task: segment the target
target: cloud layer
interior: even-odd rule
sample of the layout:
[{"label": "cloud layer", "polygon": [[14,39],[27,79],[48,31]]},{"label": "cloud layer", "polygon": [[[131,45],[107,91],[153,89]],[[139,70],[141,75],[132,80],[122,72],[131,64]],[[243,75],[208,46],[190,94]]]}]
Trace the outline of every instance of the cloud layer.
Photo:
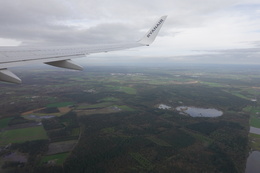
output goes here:
[{"label": "cloud layer", "polygon": [[119,59],[131,59],[140,62],[145,62],[150,59],[160,62],[163,58],[168,61],[172,62],[213,63],[254,63],[260,64],[259,50],[260,42],[260,4],[259,0],[214,0],[210,1],[200,0],[187,0],[183,1],[175,0],[163,0],[159,1],[153,0],[132,1],[120,0],[76,0],[72,1],[66,0],[11,0],[0,2],[0,46],[19,45],[44,45],[93,44],[130,41],[138,40],[154,22],[157,18],[163,15],[168,15],[167,21],[163,27],[160,36],[152,46],[148,48],[141,48],[137,51],[126,51],[99,55],[95,58],[90,57],[93,61],[106,62],[109,56],[109,62],[119,61]]}]

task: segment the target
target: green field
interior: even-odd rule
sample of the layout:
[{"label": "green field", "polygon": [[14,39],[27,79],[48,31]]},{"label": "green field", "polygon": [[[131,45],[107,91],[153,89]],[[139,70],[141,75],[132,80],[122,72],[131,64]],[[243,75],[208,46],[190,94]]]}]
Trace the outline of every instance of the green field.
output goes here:
[{"label": "green field", "polygon": [[72,105],[74,105],[74,103],[72,102],[61,102],[59,103],[55,103],[49,104],[45,107],[64,107]]},{"label": "green field", "polygon": [[3,128],[7,127],[10,120],[13,119],[12,117],[10,118],[5,118],[0,120],[0,129]]},{"label": "green field", "polygon": [[71,136],[78,136],[80,133],[80,128],[73,128],[71,134]]},{"label": "green field", "polygon": [[110,89],[118,91],[123,92],[127,94],[131,94],[132,95],[137,93],[136,89],[134,88],[122,86],[115,86],[107,85]]},{"label": "green field", "polygon": [[48,139],[48,137],[43,127],[41,126],[36,126],[38,127],[33,127],[17,129],[4,131],[0,133],[0,146],[4,146],[11,143],[22,143],[28,141],[38,140],[43,139]]},{"label": "green field", "polygon": [[250,98],[247,97],[238,92],[230,92],[231,94],[241,98],[249,100]]},{"label": "green field", "polygon": [[112,97],[108,97],[101,99],[101,101],[106,102],[114,102],[119,101],[119,99]]},{"label": "green field", "polygon": [[104,133],[111,134],[115,132],[115,128],[113,127],[107,127],[109,128],[105,128],[101,129],[101,132]]},{"label": "green field", "polygon": [[199,83],[203,84],[213,87],[226,87],[226,85],[218,83],[208,82],[201,82]]},{"label": "green field", "polygon": [[148,160],[139,153],[135,153],[131,152],[133,153],[129,153],[133,159],[137,161],[143,168],[147,170],[151,170],[153,167],[150,161]]},{"label": "green field", "polygon": [[59,153],[59,154],[44,156],[42,157],[41,161],[42,165],[44,163],[48,163],[49,161],[53,161],[55,164],[62,165],[65,160],[69,155],[69,153]]},{"label": "green field", "polygon": [[81,105],[76,108],[78,109],[92,109],[103,108],[111,105],[111,103],[107,102],[102,102],[104,103],[100,103],[91,105]]},{"label": "green field", "polygon": [[169,147],[173,146],[171,145],[165,141],[154,136],[150,136],[146,138],[148,139],[156,144],[160,146]]},{"label": "green field", "polygon": [[250,126],[258,128],[260,128],[260,118],[256,116],[252,115],[250,119]]},{"label": "green field", "polygon": [[153,85],[164,85],[169,84],[169,81],[163,80],[165,81],[157,80],[150,80],[152,81],[148,81],[147,83]]},{"label": "green field", "polygon": [[254,108],[252,106],[248,106],[244,108],[243,107],[243,111],[248,112],[252,112],[250,111]]},{"label": "green field", "polygon": [[116,105],[113,106],[120,108],[121,110],[128,111],[134,111],[136,110],[125,105],[120,105],[122,106]]},{"label": "green field", "polygon": [[260,139],[260,135],[251,133],[249,134],[251,137],[258,138]]},{"label": "green field", "polygon": [[260,107],[256,107],[248,106],[247,107],[243,109],[245,111],[250,113],[250,126],[257,127],[255,128],[260,128]]},{"label": "green field", "polygon": [[257,150],[260,151],[260,135],[249,133],[249,137],[251,138],[251,144],[250,145],[253,150]]},{"label": "green field", "polygon": [[211,139],[199,133],[197,133],[189,131],[184,131],[187,133],[197,139],[205,143],[210,143],[213,141]]}]

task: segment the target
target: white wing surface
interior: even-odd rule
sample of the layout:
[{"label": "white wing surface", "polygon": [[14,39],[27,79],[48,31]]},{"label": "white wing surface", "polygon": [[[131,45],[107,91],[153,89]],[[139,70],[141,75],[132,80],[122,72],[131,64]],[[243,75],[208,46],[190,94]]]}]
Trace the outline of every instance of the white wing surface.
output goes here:
[{"label": "white wing surface", "polygon": [[34,63],[44,63],[49,65],[77,70],[82,70],[82,67],[72,62],[71,59],[76,58],[83,57],[95,53],[107,52],[127,49],[142,46],[149,46],[155,39],[167,16],[162,16],[152,27],[146,34],[142,39],[137,42],[129,43],[110,44],[106,45],[84,46],[77,46],[43,47],[0,47],[0,80],[2,81],[14,83],[21,83],[21,80],[14,74],[7,69],[10,67],[19,66]]}]

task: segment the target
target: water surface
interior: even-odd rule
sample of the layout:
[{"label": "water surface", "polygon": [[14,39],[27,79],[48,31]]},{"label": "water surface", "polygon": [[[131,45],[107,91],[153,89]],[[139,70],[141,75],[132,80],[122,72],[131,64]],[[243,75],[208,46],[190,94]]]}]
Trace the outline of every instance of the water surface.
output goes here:
[{"label": "water surface", "polygon": [[157,107],[160,109],[170,109],[171,107],[164,104],[161,104]]},{"label": "water surface", "polygon": [[223,113],[223,112],[216,109],[210,108],[202,108],[192,107],[184,106],[180,106],[176,108],[176,110],[187,114],[193,117],[217,117],[222,115]]},{"label": "water surface", "polygon": [[249,156],[247,160],[246,168],[245,173],[259,173],[260,171],[260,152],[258,151],[253,151]]},{"label": "water surface", "polygon": [[256,134],[260,135],[260,128],[258,128],[250,126],[250,133]]},{"label": "water surface", "polygon": [[33,115],[29,115],[30,118],[39,119],[49,119],[55,117],[54,115],[47,115],[41,116]]}]

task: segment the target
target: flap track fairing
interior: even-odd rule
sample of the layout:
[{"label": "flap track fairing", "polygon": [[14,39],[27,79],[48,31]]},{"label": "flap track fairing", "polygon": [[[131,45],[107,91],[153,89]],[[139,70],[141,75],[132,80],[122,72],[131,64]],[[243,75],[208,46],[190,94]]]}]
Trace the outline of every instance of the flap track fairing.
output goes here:
[{"label": "flap track fairing", "polygon": [[83,70],[83,67],[74,63],[73,61],[69,60],[63,60],[59,61],[56,61],[44,63],[46,64],[54,66],[68,69],[79,70]]}]

